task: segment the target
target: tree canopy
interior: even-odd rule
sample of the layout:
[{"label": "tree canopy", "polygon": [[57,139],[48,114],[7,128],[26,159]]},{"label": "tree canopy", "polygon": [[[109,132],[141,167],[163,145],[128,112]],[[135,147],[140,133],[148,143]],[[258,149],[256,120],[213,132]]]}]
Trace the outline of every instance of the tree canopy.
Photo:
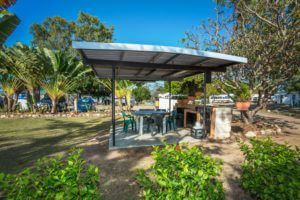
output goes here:
[{"label": "tree canopy", "polygon": [[[249,63],[229,68],[225,74],[216,73],[214,77],[218,79],[221,84],[217,87],[224,92],[240,89],[241,85],[247,84],[252,93],[259,93],[258,101],[255,109],[249,112],[244,112],[248,121],[252,121],[253,116],[261,109],[265,108],[269,98],[276,92],[277,88],[288,80],[299,70],[300,64],[299,56],[300,42],[300,17],[299,6],[297,0],[286,0],[276,1],[264,0],[260,1],[254,0],[217,0],[218,5],[215,19],[210,19],[207,23],[202,22],[196,30],[187,33],[184,41],[186,45],[194,48],[198,48],[204,43],[206,48],[212,50],[235,55],[247,57]],[[230,7],[234,11],[230,14],[223,11],[222,6]]]},{"label": "tree canopy", "polygon": [[30,32],[33,36],[32,45],[34,46],[43,47],[54,50],[66,51],[73,54],[76,52],[71,47],[72,40],[80,40],[99,42],[112,42],[113,39],[114,27],[108,26],[101,22],[99,18],[88,14],[89,13],[80,12],[78,18],[74,21],[69,21],[59,16],[47,17],[41,24],[35,23],[30,27]]},{"label": "tree canopy", "polygon": [[148,87],[146,86],[138,86],[134,89],[133,90],[133,94],[135,98],[135,100],[139,103],[146,100],[150,100],[151,98],[151,93]]}]

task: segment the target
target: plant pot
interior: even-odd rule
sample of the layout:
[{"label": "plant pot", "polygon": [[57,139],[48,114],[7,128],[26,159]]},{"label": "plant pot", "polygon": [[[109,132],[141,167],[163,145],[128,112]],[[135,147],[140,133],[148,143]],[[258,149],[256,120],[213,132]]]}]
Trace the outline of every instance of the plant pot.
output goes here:
[{"label": "plant pot", "polygon": [[193,101],[197,98],[194,96],[188,96],[188,100]]},{"label": "plant pot", "polygon": [[235,103],[237,110],[248,110],[251,104],[250,102],[237,102]]}]

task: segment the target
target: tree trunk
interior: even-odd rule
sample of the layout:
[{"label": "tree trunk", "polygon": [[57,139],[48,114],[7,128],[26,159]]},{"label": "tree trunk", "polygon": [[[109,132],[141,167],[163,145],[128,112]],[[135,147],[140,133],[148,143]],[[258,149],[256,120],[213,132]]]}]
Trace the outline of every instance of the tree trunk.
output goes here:
[{"label": "tree trunk", "polygon": [[51,114],[55,114],[56,113],[57,101],[56,99],[51,99],[52,103]]},{"label": "tree trunk", "polygon": [[13,101],[12,96],[7,96],[7,111],[10,112],[12,111],[12,99]]},{"label": "tree trunk", "polygon": [[15,111],[16,110],[16,106],[18,102],[19,94],[21,93],[17,92],[16,94],[16,98],[13,103],[12,107],[12,111]]},{"label": "tree trunk", "polygon": [[254,118],[253,112],[249,111],[241,111],[241,117],[243,122],[247,124],[249,124],[253,123],[253,116]]},{"label": "tree trunk", "polygon": [[260,92],[259,91],[259,95],[258,100],[256,106],[253,110],[243,111],[241,111],[241,117],[243,122],[247,124],[250,124],[254,122],[254,118],[258,111],[263,109],[266,108],[267,104],[267,100],[265,95],[264,98]]},{"label": "tree trunk", "polygon": [[77,113],[78,111],[78,96],[76,93],[76,97],[74,99],[74,112]]},{"label": "tree trunk", "polygon": [[36,104],[35,95],[34,89],[30,90],[29,91],[31,97],[32,103],[32,109],[33,113],[36,113],[36,106],[37,108]]}]

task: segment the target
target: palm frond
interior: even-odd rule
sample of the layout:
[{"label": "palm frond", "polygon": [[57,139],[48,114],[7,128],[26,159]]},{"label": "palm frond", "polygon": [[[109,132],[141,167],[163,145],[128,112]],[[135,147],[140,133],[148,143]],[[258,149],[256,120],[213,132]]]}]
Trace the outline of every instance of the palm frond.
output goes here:
[{"label": "palm frond", "polygon": [[0,11],[0,45],[2,45],[8,37],[8,36],[12,34],[12,33],[16,28],[19,24],[20,22],[19,18],[15,15],[5,10],[1,10],[3,11]]},{"label": "palm frond", "polygon": [[0,84],[2,88],[4,93],[6,96],[10,96],[14,95],[19,88],[22,87],[22,82],[16,78],[10,75],[1,75],[0,80]]},{"label": "palm frond", "polygon": [[16,0],[0,0],[0,10],[3,10],[8,8],[16,3]]}]

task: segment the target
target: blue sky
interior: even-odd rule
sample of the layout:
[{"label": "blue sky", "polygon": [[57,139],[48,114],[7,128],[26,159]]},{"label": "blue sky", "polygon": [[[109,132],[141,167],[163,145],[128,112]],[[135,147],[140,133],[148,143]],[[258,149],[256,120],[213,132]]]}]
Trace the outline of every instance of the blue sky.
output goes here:
[{"label": "blue sky", "polygon": [[40,23],[48,16],[61,16],[69,20],[76,20],[79,11],[83,11],[95,16],[99,17],[101,21],[108,25],[112,25],[115,27],[114,42],[149,44],[176,46],[182,46],[180,39],[184,36],[184,32],[192,29],[192,27],[198,25],[200,21],[214,16],[215,3],[211,0],[104,0],[17,0],[17,4],[12,7],[9,10],[17,15],[21,19],[21,23],[15,31],[6,42],[8,46],[12,45],[17,41],[29,44],[32,38],[29,32],[30,25],[36,22]]}]

